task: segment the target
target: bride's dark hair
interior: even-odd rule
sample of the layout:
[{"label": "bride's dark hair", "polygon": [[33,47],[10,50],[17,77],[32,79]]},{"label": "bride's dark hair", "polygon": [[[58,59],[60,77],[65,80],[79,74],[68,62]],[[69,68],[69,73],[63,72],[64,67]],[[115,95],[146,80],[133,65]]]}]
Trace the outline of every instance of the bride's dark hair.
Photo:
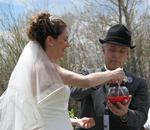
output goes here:
[{"label": "bride's dark hair", "polygon": [[29,26],[27,34],[29,39],[35,41],[39,42],[43,49],[45,49],[45,41],[47,37],[47,36],[51,36],[56,39],[58,38],[58,37],[64,30],[67,26],[65,22],[59,18],[50,14],[51,13],[45,12],[41,12],[31,17]]}]

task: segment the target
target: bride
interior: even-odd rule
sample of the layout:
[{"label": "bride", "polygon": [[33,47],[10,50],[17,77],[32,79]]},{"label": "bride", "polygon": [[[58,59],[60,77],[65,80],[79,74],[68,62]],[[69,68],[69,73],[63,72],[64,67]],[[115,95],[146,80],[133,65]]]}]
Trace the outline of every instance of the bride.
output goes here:
[{"label": "bride", "polygon": [[32,17],[29,26],[28,31],[29,43],[25,47],[11,75],[7,89],[1,97],[0,100],[0,130],[72,130],[70,119],[68,113],[68,102],[70,91],[68,85],[77,85],[81,87],[93,87],[111,80],[116,81],[120,81],[124,78],[124,74],[123,69],[119,68],[113,71],[99,72],[90,74],[86,76],[72,72],[61,67],[57,64],[57,60],[64,56],[64,50],[69,47],[68,38],[67,25],[59,18],[53,16],[48,13],[44,12],[43,13],[39,13]]}]

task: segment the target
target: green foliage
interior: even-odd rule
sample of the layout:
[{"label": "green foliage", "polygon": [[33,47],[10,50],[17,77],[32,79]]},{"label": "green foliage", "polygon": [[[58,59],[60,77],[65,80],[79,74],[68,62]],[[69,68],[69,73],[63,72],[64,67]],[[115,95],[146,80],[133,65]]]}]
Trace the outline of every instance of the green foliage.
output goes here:
[{"label": "green foliage", "polygon": [[75,118],[75,113],[73,107],[70,111],[69,109],[69,117],[71,118]]}]

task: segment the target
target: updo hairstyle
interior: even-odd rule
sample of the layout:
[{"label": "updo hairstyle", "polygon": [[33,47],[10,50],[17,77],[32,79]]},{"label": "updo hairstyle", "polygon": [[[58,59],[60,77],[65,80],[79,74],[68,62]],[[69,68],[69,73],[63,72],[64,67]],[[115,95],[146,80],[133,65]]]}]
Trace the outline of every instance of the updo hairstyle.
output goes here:
[{"label": "updo hairstyle", "polygon": [[45,43],[47,36],[50,36],[56,39],[58,38],[58,37],[64,30],[67,26],[65,22],[59,18],[52,15],[46,12],[42,12],[37,14],[36,15],[31,17],[29,26],[27,34],[29,39],[33,41],[37,41],[41,46],[45,51]]}]

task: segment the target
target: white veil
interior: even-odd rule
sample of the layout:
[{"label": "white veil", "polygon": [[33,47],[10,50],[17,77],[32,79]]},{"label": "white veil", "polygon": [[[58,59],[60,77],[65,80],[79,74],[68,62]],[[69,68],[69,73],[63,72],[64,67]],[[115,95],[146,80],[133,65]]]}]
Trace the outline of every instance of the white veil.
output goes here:
[{"label": "white veil", "polygon": [[4,93],[0,98],[0,130],[32,130],[36,129],[37,130],[43,130],[42,127],[43,123],[37,106],[40,101],[49,94],[55,90],[56,90],[60,88],[62,83],[63,83],[58,73],[57,72],[56,65],[51,62],[50,61],[48,57],[44,51],[40,46],[38,43],[31,41],[25,47],[18,61],[18,62],[13,71],[10,78],[7,90]]}]

